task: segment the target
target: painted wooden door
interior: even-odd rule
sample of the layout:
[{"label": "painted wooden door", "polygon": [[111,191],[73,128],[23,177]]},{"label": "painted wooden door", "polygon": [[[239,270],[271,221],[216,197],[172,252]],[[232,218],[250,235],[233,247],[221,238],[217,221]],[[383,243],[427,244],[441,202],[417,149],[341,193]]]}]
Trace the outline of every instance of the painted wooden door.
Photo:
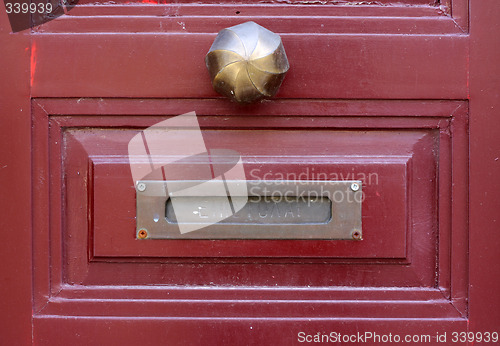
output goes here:
[{"label": "painted wooden door", "polygon": [[[119,344],[226,345],[262,344],[423,342],[427,343],[486,344],[497,341],[500,330],[500,236],[497,230],[500,150],[498,111],[500,104],[500,50],[498,46],[500,5],[493,1],[477,0],[401,1],[317,3],[290,2],[240,3],[93,2],[81,1],[66,14],[28,30],[12,33],[6,14],[1,10],[0,174],[2,223],[1,344]],[[207,148],[235,149],[242,157],[247,179],[280,180],[284,176],[301,176],[308,180],[362,180],[364,197],[362,204],[363,240],[301,239],[183,239],[139,240],[136,236],[136,193],[129,166],[128,143],[141,131],[166,119],[195,110]],[[241,107],[219,96],[212,90],[203,60],[218,30],[250,20],[280,34],[292,67],[275,99]]]}]

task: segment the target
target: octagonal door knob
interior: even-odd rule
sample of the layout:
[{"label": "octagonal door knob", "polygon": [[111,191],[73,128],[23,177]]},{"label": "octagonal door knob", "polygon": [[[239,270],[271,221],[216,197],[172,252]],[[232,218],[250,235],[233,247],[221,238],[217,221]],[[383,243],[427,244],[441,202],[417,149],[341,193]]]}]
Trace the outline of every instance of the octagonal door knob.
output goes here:
[{"label": "octagonal door knob", "polygon": [[251,103],[261,99],[274,96],[280,87],[289,68],[289,64],[280,36],[253,22],[247,22],[242,24],[227,28],[220,31],[205,58],[205,62],[215,91],[239,103]]}]

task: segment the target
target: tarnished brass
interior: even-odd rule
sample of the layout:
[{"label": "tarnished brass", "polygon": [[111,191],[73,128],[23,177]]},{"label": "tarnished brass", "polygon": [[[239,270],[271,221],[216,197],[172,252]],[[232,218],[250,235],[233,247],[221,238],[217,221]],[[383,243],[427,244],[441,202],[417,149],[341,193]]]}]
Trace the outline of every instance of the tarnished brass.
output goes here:
[{"label": "tarnished brass", "polygon": [[289,68],[289,64],[280,36],[253,22],[246,22],[220,31],[205,58],[206,65],[210,74],[214,89],[219,93],[241,103],[250,103],[265,97],[271,97],[276,94]]},{"label": "tarnished brass", "polygon": [[[327,239],[362,240],[362,190],[361,181],[245,181],[225,180],[225,188],[219,196],[189,189],[202,183],[218,185],[218,181],[141,181],[137,183],[136,196],[136,239]],[[181,234],[180,224],[201,226],[196,230]],[[350,187],[357,183],[359,188],[355,191]],[[243,205],[241,209],[234,210],[236,205]],[[216,192],[205,185],[206,191]],[[231,190],[231,196],[225,195]],[[146,188],[139,189],[140,185]]]}]

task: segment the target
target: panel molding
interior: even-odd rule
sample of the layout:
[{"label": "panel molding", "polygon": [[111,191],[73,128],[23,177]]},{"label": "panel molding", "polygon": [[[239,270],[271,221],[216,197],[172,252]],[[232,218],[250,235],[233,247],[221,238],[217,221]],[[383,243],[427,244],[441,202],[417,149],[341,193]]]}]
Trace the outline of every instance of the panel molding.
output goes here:
[{"label": "panel molding", "polygon": [[[85,279],[81,285],[68,284],[65,268],[69,260],[78,262],[78,254],[64,258],[64,222],[58,213],[65,208],[64,204],[50,202],[61,195],[61,176],[53,170],[60,169],[63,144],[60,126],[72,119],[77,119],[80,126],[92,126],[98,121],[103,121],[114,127],[146,126],[170,114],[182,114],[187,107],[209,106],[203,111],[212,115],[201,116],[203,126],[214,127],[228,126],[227,116],[237,108],[217,100],[141,100],[77,99],[35,99],[33,103],[33,144],[40,155],[35,155],[33,177],[36,188],[33,196],[35,205],[34,226],[38,230],[34,234],[34,297],[35,319],[41,320],[79,312],[96,317],[105,305],[117,314],[138,295],[151,298],[148,304],[177,304],[182,307],[183,298],[179,296],[169,303],[164,301],[174,288],[168,284],[154,288],[143,286],[161,282],[161,276],[155,276],[151,282],[138,282],[114,289],[101,279],[118,275],[130,278],[145,272],[145,263],[136,263],[137,271],[127,272],[123,269],[130,261],[114,263],[103,261],[88,266],[86,253],[75,270],[77,275]],[[421,101],[421,110],[418,101],[349,101],[328,101],[320,116],[293,116],[295,127],[327,126],[333,122],[352,128],[357,121],[363,127],[386,127],[404,129],[419,128],[440,130],[443,147],[439,159],[440,178],[453,171],[452,177],[439,182],[449,184],[438,191],[440,207],[439,242],[440,258],[435,286],[421,288],[387,287],[371,288],[359,291],[358,287],[345,287],[346,293],[343,299],[334,298],[339,287],[322,287],[317,303],[322,304],[324,299],[329,301],[328,306],[347,309],[353,299],[359,299],[359,294],[365,295],[367,308],[356,313],[361,318],[368,318],[372,312],[385,308],[387,300],[401,299],[401,304],[390,303],[395,308],[380,319],[407,318],[409,306],[420,311],[411,318],[455,319],[460,320],[467,317],[467,275],[459,263],[467,263],[466,242],[454,241],[467,238],[467,225],[461,221],[467,207],[463,200],[467,195],[466,187],[459,182],[467,167],[467,144],[466,139],[468,102],[454,101]],[[203,289],[191,291],[185,287],[177,291],[191,294],[192,299],[205,299],[205,304],[193,305],[192,315],[200,308],[211,306],[211,299],[222,300],[220,304],[232,303],[231,298],[221,290],[210,299]],[[265,288],[248,288],[240,281],[241,287],[234,287],[234,292],[265,306],[272,303]],[[288,124],[286,114],[296,112],[296,101],[290,100],[271,110],[283,120],[267,116],[265,124],[277,127]],[[305,297],[296,296],[296,290],[289,286],[276,288],[283,299],[304,313],[296,318],[313,316],[303,309],[311,302],[301,302]],[[236,127],[255,128],[256,118],[251,107],[228,123]],[[384,116],[384,108],[391,115],[392,106],[404,105],[413,105],[400,115]],[[263,275],[272,275],[269,264],[258,269]],[[447,215],[460,215],[449,223],[441,220]],[[234,274],[230,271],[218,273],[229,279]],[[314,111],[315,100],[304,101],[305,110],[309,101]],[[235,307],[236,311],[248,303],[244,301]],[[271,264],[285,268],[287,262]],[[102,294],[102,298],[94,300],[95,294]],[[417,277],[423,274],[417,271],[412,274]],[[266,299],[259,298],[259,294],[266,294]],[[281,315],[290,313],[285,308]],[[136,114],[148,114],[148,118]],[[112,302],[122,298],[124,302]],[[252,317],[264,317],[259,313]],[[454,186],[452,193],[448,186]],[[350,265],[339,263],[340,267]]]},{"label": "panel molding", "polygon": [[[453,14],[450,2],[442,6],[354,6],[277,4],[227,5],[212,4],[126,5],[102,6],[78,5],[69,13],[35,28],[32,33],[33,56],[32,93],[33,97],[111,97],[168,98],[215,98],[219,96],[212,89],[204,58],[218,30],[249,20],[253,20],[282,35],[283,41],[291,67],[276,99],[292,98],[341,99],[467,99],[468,35],[465,27],[467,10],[463,0],[453,0]],[[66,58],[57,60],[53,52]]]}]

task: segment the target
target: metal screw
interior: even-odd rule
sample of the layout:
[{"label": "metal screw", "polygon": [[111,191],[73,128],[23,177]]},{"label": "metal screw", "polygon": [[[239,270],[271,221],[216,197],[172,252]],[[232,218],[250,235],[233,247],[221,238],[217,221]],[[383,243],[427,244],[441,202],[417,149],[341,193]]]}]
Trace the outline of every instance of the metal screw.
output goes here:
[{"label": "metal screw", "polygon": [[362,238],[361,232],[358,230],[354,230],[352,233],[352,238],[355,240],[361,240]]},{"label": "metal screw", "polygon": [[357,191],[360,189],[360,185],[357,183],[352,183],[350,187],[352,191],[356,192]]},{"label": "metal screw", "polygon": [[141,192],[145,191],[146,189],[146,184],[141,182],[137,184],[137,190]]},{"label": "metal screw", "polygon": [[138,232],[137,238],[138,237],[140,239],[146,239],[148,235],[148,233],[146,229],[140,229]]}]

